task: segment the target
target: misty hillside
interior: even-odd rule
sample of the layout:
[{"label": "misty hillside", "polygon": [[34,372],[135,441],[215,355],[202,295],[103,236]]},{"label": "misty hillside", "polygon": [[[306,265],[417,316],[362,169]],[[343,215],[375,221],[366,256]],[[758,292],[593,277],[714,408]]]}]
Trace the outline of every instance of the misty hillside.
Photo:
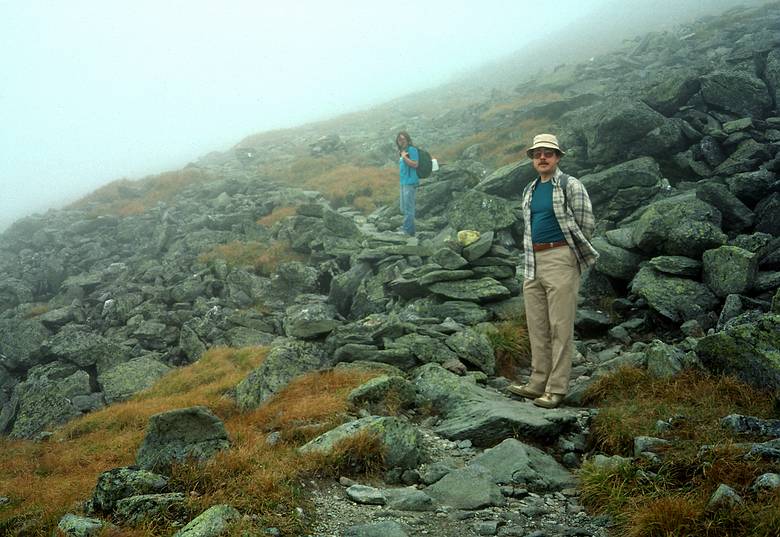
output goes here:
[{"label": "misty hillside", "polygon": [[[20,219],[0,236],[0,533],[7,535],[163,535],[469,536],[476,535],[774,536],[780,534],[780,135],[780,4],[772,2],[633,37],[606,52],[514,76],[510,60],[495,80],[448,85],[326,121],[248,136],[226,152],[215,151],[177,171],[111,183],[66,208]],[[530,376],[530,352],[524,316],[521,193],[537,175],[524,153],[534,133],[557,132],[566,153],[560,168],[581,180],[593,201],[599,262],[582,275],[576,323],[576,349],[569,393],[560,409],[544,409],[513,397],[507,387]],[[441,167],[417,189],[417,236],[400,235],[396,133],[402,129],[440,160]]]}]

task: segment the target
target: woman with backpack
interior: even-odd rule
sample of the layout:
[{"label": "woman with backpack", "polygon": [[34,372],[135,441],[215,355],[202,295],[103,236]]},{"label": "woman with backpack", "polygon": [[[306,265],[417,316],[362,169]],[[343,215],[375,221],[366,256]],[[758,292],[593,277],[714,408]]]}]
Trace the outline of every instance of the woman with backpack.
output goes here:
[{"label": "woman with backpack", "polygon": [[419,161],[419,153],[417,148],[412,145],[412,141],[410,136],[406,131],[402,131],[397,134],[396,143],[399,153],[400,202],[400,208],[404,218],[402,228],[403,232],[410,236],[415,236],[415,230],[416,191],[419,184],[419,178],[417,173],[417,169]]}]

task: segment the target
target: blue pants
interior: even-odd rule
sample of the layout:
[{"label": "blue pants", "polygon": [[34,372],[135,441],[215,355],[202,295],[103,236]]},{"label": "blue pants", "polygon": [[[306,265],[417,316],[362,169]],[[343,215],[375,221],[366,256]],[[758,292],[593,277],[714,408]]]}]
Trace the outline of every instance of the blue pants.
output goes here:
[{"label": "blue pants", "polygon": [[417,185],[401,185],[400,198],[400,208],[404,218],[402,228],[405,233],[411,236],[415,236],[415,222],[416,200],[416,193]]}]

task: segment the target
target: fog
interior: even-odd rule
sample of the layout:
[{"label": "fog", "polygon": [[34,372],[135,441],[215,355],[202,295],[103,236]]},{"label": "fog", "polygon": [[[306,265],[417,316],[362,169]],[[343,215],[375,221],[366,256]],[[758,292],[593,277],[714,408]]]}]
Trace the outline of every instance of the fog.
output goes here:
[{"label": "fog", "polygon": [[722,9],[729,0],[640,2],[632,6],[612,0],[565,0],[544,4],[518,0],[369,2],[357,0],[266,2],[256,1],[152,0],[78,1],[0,0],[0,231],[19,217],[74,201],[102,185],[118,178],[135,178],[179,168],[213,150],[225,151],[250,133],[300,124],[359,109],[440,83],[533,44],[544,49],[588,35],[576,50],[585,53],[599,34],[612,39],[655,25],[678,23],[683,16]]}]

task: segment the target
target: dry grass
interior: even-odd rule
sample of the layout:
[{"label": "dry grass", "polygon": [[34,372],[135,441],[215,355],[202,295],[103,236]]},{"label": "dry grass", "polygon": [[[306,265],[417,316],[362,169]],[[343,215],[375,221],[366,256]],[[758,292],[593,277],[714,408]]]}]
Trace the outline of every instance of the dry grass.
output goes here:
[{"label": "dry grass", "polygon": [[291,261],[300,261],[304,259],[302,255],[292,250],[286,242],[280,241],[273,241],[267,244],[254,241],[245,242],[239,241],[233,241],[226,244],[218,245],[198,256],[198,262],[208,263],[216,259],[223,259],[229,266],[249,268],[259,275],[269,276],[277,269],[280,264]]},{"label": "dry grass", "polygon": [[[189,493],[188,512],[195,514],[217,503],[229,503],[251,518],[238,525],[230,534],[237,537],[245,531],[258,532],[268,526],[279,527],[285,535],[303,535],[307,523],[298,516],[296,507],[307,506],[300,481],[310,475],[328,475],[343,470],[373,471],[381,464],[382,454],[375,438],[360,436],[341,446],[331,456],[300,456],[295,447],[347,419],[349,410],[346,398],[350,391],[376,374],[358,369],[311,373],[296,379],[259,409],[242,413],[226,394],[262,361],[268,350],[263,348],[232,349],[216,348],[210,350],[195,364],[172,372],[150,389],[127,401],[91,414],[71,423],[56,433],[52,441],[44,444],[25,441],[0,441],[3,457],[0,463],[0,490],[13,501],[0,512],[0,534],[48,536],[64,512],[78,512],[81,503],[90,496],[99,474],[108,469],[132,464],[150,416],[159,412],[196,405],[207,406],[224,421],[233,446],[203,465],[183,464],[174,467],[171,488]],[[148,537],[172,532],[163,521],[154,521],[144,526],[109,533],[118,537]],[[279,431],[282,441],[274,445],[265,442],[269,431]]]},{"label": "dry grass", "polygon": [[[631,455],[635,436],[654,436],[673,440],[671,446],[664,450],[659,468],[639,460],[613,469],[597,468],[591,464],[584,465],[580,473],[583,504],[596,511],[611,514],[617,525],[616,534],[632,537],[679,535],[698,537],[722,535],[765,537],[780,535],[780,494],[754,494],[749,487],[760,474],[780,471],[780,464],[770,461],[745,458],[743,449],[737,443],[752,440],[734,435],[720,426],[720,418],[733,413],[747,414],[763,418],[775,417],[772,400],[764,394],[732,378],[712,376],[699,371],[686,371],[670,379],[651,378],[645,371],[627,367],[597,381],[586,393],[588,403],[600,403],[601,407],[591,426],[592,439],[596,449],[612,454]],[[721,482],[730,485],[745,499],[744,506],[731,510],[710,512],[705,508],[709,497]],[[655,428],[655,421],[671,419],[671,430],[659,434]],[[703,445],[712,445],[712,450],[700,451]]]},{"label": "dry grass", "polygon": [[277,207],[269,214],[257,220],[258,224],[268,227],[270,227],[277,222],[294,215],[298,212],[295,206],[285,206],[283,207]]},{"label": "dry grass", "polygon": [[142,213],[162,202],[170,201],[179,192],[186,187],[207,182],[213,180],[212,176],[196,168],[185,168],[180,170],[168,172],[135,181],[124,179],[117,180],[97,189],[92,193],[65,208],[72,209],[89,209],[94,215],[111,214],[121,216],[128,216]]},{"label": "dry grass", "polygon": [[360,165],[355,162],[344,162],[344,158],[339,158],[329,155],[319,157],[301,156],[286,168],[278,168],[267,172],[277,181],[306,189],[315,190],[323,194],[334,207],[350,206],[367,213],[394,200],[398,191],[398,172],[396,167],[378,167],[366,165]]},{"label": "dry grass", "polygon": [[220,348],[210,350],[194,365],[171,372],[154,387],[130,400],[106,408],[69,423],[47,443],[0,439],[0,491],[11,500],[11,505],[0,510],[0,534],[19,524],[20,519],[30,519],[25,535],[46,535],[64,513],[78,509],[81,502],[90,495],[100,473],[111,468],[133,464],[149,418],[153,414],[173,409],[205,404],[223,418],[236,413],[230,400],[222,396],[260,362],[266,353],[265,349],[246,349],[240,350]]},{"label": "dry grass", "polygon": [[516,380],[518,376],[517,369],[530,367],[531,361],[531,351],[526,322],[524,316],[520,316],[518,319],[505,321],[493,324],[494,330],[488,331],[486,334],[494,350],[496,361],[496,373],[509,379]]}]

